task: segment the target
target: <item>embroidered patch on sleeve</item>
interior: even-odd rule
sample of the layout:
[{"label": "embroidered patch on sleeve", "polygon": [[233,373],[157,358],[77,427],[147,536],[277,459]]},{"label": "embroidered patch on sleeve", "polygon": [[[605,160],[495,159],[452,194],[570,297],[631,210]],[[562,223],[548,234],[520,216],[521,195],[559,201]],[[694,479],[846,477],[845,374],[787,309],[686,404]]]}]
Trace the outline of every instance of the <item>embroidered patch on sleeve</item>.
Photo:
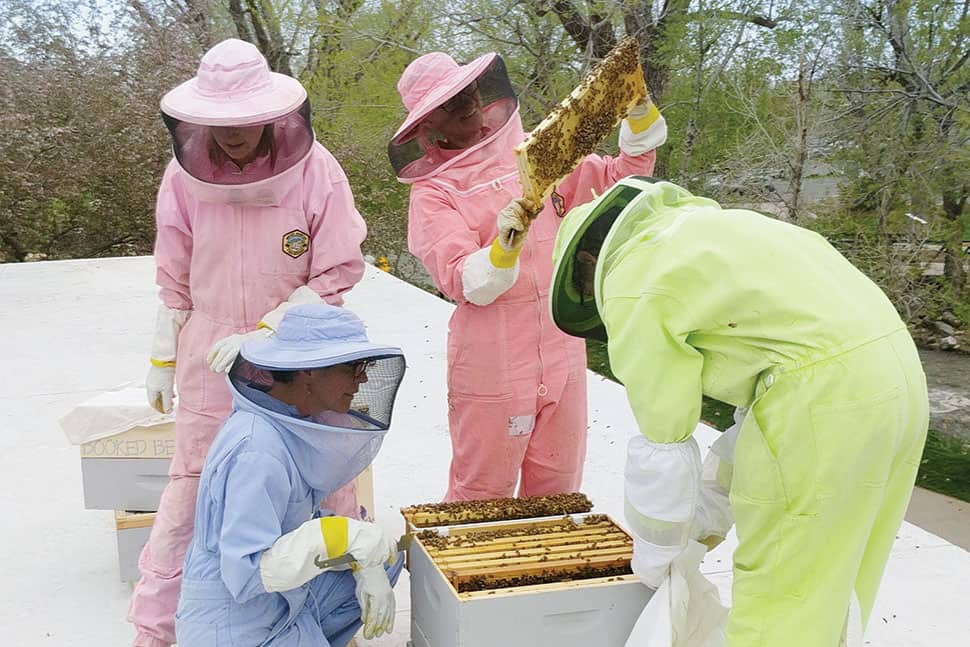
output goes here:
[{"label": "embroidered patch on sleeve", "polygon": [[564,197],[554,190],[551,195],[551,200],[555,210],[556,214],[560,218],[564,216],[565,206]]}]

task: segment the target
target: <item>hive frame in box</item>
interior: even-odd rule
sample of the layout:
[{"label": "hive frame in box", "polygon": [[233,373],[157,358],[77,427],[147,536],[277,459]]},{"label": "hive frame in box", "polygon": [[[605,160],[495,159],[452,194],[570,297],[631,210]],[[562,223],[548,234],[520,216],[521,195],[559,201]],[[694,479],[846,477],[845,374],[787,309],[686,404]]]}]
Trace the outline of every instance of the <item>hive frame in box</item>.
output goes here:
[{"label": "hive frame in box", "polygon": [[[409,545],[412,534],[425,529],[519,520],[546,517],[556,518],[589,512],[593,507],[589,497],[580,492],[537,496],[533,497],[486,499],[471,501],[408,506],[400,509],[405,525],[405,535],[402,539],[404,546]],[[484,511],[475,509],[475,505],[487,504],[489,508]],[[523,505],[528,512],[522,515]]]},{"label": "hive frame in box", "polygon": [[[435,562],[426,544],[417,533],[430,530],[442,536],[484,529],[503,528],[561,521],[567,518],[579,523],[589,516],[605,517],[585,513],[558,517],[552,517],[409,529],[414,536],[408,552],[411,593],[411,639],[414,647],[484,647],[499,644],[503,647],[531,647],[542,644],[570,647],[623,644],[652,593],[632,574],[459,593]],[[623,528],[605,516],[617,528],[626,534]]]}]

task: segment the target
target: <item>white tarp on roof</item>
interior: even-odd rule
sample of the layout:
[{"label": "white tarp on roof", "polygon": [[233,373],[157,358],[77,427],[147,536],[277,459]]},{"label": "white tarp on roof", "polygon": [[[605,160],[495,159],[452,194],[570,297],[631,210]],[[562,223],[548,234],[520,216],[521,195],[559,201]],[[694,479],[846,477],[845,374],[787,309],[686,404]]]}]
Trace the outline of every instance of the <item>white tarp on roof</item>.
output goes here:
[{"label": "white tarp on roof", "polygon": [[[2,503],[0,617],[4,643],[21,647],[119,646],[129,645],[134,633],[126,618],[130,587],[119,581],[113,513],[83,509],[79,453],[62,432],[57,421],[81,403],[126,381],[141,383],[146,372],[156,304],[151,257],[0,265],[0,353],[8,367],[0,399],[0,496]],[[397,401],[394,423],[374,466],[377,521],[398,535],[404,530],[398,507],[437,500],[444,494],[449,454],[445,392],[446,331],[451,305],[369,266],[365,280],[348,296],[347,303],[367,323],[372,340],[403,347],[409,367]],[[970,598],[970,553],[912,525],[906,523],[900,530],[866,637],[876,647],[955,647],[966,644],[970,626],[965,602]],[[622,522],[622,475],[626,440],[637,431],[621,387],[589,373],[590,435],[583,489],[601,511]],[[730,556],[736,541],[732,537],[706,558],[702,569],[719,586],[723,600],[730,601]],[[361,644],[402,647],[409,633],[407,574],[397,584],[398,614],[394,635]],[[717,432],[700,427],[697,438],[705,451]]]}]

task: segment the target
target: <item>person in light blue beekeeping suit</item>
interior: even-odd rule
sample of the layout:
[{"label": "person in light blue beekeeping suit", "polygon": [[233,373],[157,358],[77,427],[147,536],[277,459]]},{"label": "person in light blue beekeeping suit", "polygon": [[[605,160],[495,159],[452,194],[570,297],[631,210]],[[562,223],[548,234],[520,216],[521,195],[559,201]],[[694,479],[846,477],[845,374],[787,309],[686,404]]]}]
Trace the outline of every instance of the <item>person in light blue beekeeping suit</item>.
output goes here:
[{"label": "person in light blue beekeeping suit", "polygon": [[245,342],[228,376],[234,407],[209,450],[200,481],[194,536],[186,556],[176,619],[177,642],[182,647],[210,647],[214,645],[345,646],[362,624],[367,639],[392,631],[395,605],[392,587],[404,563],[395,543],[378,525],[320,511],[320,501],[358,475],[375,457],[389,428],[394,400],[405,370],[405,359],[399,348],[369,342],[361,321],[349,310],[321,303],[296,306],[286,312],[275,335]]}]

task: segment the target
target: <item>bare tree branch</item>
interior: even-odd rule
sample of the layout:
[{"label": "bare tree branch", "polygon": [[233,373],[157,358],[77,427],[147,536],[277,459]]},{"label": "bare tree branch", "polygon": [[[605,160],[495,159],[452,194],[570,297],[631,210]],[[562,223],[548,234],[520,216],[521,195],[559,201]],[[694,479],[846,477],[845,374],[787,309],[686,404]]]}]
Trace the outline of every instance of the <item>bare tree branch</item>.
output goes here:
[{"label": "bare tree branch", "polygon": [[241,39],[255,44],[255,37],[247,19],[249,11],[243,7],[240,0],[229,0],[229,10],[231,18],[236,29],[237,36]]},{"label": "bare tree branch", "polygon": [[129,0],[128,4],[136,12],[143,22],[152,32],[157,33],[160,31],[158,24],[153,15],[148,10],[140,0]]}]

